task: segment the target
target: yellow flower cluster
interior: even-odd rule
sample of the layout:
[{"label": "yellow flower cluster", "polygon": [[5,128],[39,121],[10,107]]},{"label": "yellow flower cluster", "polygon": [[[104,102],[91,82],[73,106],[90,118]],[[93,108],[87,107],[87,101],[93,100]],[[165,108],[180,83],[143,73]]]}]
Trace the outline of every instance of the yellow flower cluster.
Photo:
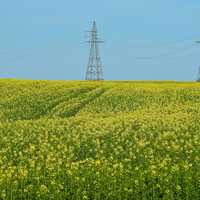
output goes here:
[{"label": "yellow flower cluster", "polygon": [[153,82],[120,82],[116,81],[100,82],[70,81],[34,81],[0,80],[0,199],[198,199],[200,192],[199,181],[200,177],[200,83]]}]

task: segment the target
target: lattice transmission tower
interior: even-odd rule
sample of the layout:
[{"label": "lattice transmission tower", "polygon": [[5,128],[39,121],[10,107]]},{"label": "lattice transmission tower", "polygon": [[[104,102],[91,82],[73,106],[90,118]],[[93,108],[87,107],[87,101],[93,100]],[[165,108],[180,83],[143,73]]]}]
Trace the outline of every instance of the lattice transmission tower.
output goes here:
[{"label": "lattice transmission tower", "polygon": [[199,65],[198,76],[196,81],[199,82],[200,82],[200,67]]},{"label": "lattice transmission tower", "polygon": [[92,33],[91,34],[91,39],[88,41],[86,42],[90,43],[90,52],[88,64],[87,68],[86,75],[85,79],[88,80],[104,80],[103,68],[99,52],[99,48],[98,44],[101,43],[103,43],[103,41],[100,41],[98,37],[97,27],[96,26],[96,22],[94,21],[93,23],[92,30],[88,32]]}]

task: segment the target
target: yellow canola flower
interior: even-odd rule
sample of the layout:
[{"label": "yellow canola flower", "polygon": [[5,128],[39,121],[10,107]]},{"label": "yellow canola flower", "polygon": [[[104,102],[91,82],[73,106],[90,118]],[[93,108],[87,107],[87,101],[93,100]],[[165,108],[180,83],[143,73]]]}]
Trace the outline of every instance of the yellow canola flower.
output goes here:
[{"label": "yellow canola flower", "polygon": [[40,187],[40,191],[43,195],[44,194],[48,192],[48,189],[46,185],[41,185]]},{"label": "yellow canola flower", "polygon": [[[120,82],[115,81],[111,82],[60,81],[32,81],[0,80],[0,178],[1,198],[32,199],[36,198],[43,199],[98,199],[106,197],[110,199],[128,199],[134,195],[135,199],[147,199],[151,193],[155,199],[163,198],[167,199],[174,198],[178,199],[181,192],[190,198],[192,190],[194,196],[198,196],[198,191],[194,190],[198,184],[199,165],[200,139],[200,83],[154,82],[130,82],[126,81]],[[181,177],[183,177],[181,184],[179,182]]]}]

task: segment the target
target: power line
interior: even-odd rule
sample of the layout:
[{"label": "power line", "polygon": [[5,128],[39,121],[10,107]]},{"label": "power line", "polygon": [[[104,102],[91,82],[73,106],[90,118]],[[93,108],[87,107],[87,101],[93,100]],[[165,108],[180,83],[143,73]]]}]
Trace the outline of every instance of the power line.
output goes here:
[{"label": "power line", "polygon": [[196,41],[194,40],[198,40],[199,37],[200,39],[200,35],[198,35],[188,38],[183,38],[178,40],[172,41],[171,41],[164,43],[156,45],[155,46],[155,42],[153,45],[147,45],[141,46],[142,45],[137,46],[139,45],[134,45],[133,48],[143,48],[141,49],[145,48],[143,49],[147,48],[145,49],[152,48],[157,48],[161,47],[162,48],[174,46],[180,44],[182,44],[186,42],[191,42],[189,43]]},{"label": "power line", "polygon": [[143,60],[147,60],[163,57],[169,57],[175,55],[181,54],[182,52],[190,50],[197,45],[194,44],[183,48],[174,50],[171,52],[172,51],[164,53],[153,56],[142,56],[136,57],[136,59]]}]

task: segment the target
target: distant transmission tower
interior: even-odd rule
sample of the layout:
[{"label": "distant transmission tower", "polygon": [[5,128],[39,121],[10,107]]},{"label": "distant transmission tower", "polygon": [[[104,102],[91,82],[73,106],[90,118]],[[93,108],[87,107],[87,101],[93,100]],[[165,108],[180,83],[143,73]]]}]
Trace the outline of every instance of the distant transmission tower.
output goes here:
[{"label": "distant transmission tower", "polygon": [[199,82],[200,82],[200,67],[199,65],[198,76],[196,81]]},{"label": "distant transmission tower", "polygon": [[98,45],[99,43],[103,43],[104,42],[99,40],[97,31],[96,22],[94,21],[93,23],[92,30],[88,32],[92,33],[91,34],[91,39],[88,41],[86,42],[90,43],[91,47],[90,48],[90,52],[88,64],[86,74],[86,80],[104,80],[103,69],[99,52],[99,48]]}]

